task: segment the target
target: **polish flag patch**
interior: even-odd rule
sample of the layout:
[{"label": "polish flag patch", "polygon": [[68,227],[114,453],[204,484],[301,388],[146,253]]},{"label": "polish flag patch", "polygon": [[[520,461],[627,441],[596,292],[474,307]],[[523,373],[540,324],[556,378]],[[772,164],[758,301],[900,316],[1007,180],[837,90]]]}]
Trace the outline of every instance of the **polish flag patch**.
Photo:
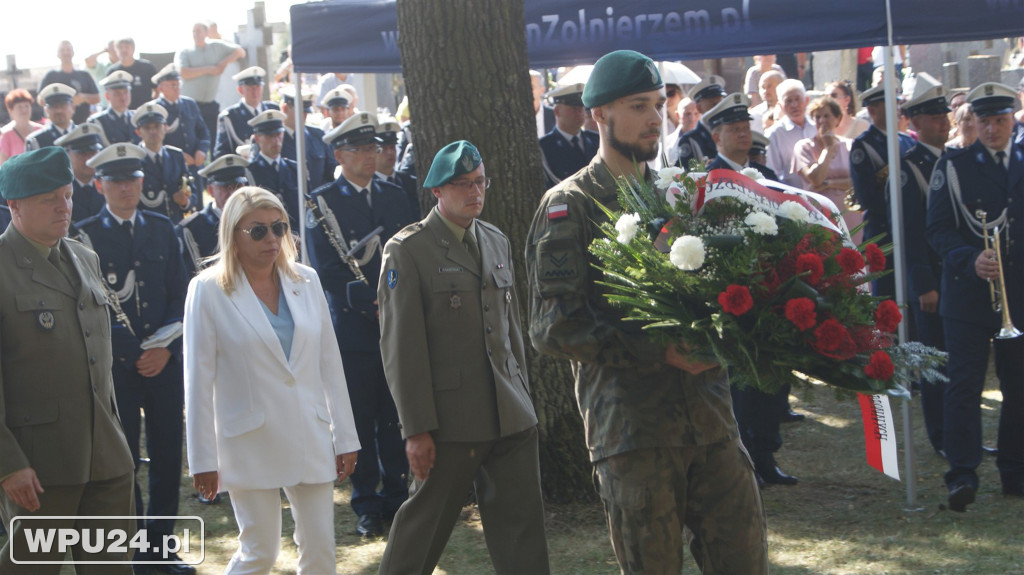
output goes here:
[{"label": "polish flag patch", "polygon": [[548,220],[554,220],[566,217],[568,216],[568,204],[560,204],[552,205],[548,207]]},{"label": "polish flag patch", "polygon": [[867,460],[869,465],[888,476],[899,480],[898,455],[895,424],[887,395],[872,395],[858,394],[858,399],[860,404],[864,429]]}]

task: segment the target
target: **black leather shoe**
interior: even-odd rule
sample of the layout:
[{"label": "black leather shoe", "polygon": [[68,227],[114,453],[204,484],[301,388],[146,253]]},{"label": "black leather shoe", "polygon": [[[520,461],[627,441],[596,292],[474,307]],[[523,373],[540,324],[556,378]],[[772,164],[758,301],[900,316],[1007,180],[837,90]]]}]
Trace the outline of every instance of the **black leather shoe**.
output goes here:
[{"label": "black leather shoe", "polygon": [[763,462],[759,465],[755,463],[755,470],[765,484],[788,485],[794,485],[798,483],[798,478],[784,473],[773,460],[769,461]]},{"label": "black leather shoe", "polygon": [[992,456],[998,456],[998,449],[993,447],[982,445],[982,452]]},{"label": "black leather shoe", "polygon": [[[162,573],[166,573],[172,575],[196,575],[196,569],[194,566],[185,564],[177,554],[169,554],[166,560],[169,563],[163,563],[151,565],[153,572]],[[161,556],[160,560],[164,560]]]},{"label": "black leather shoe", "polygon": [[786,423],[800,422],[806,420],[806,415],[789,410],[782,416],[781,422]]},{"label": "black leather shoe", "polygon": [[977,488],[967,483],[958,483],[950,488],[948,496],[948,504],[951,511],[958,512],[965,512],[967,505],[974,503]]},{"label": "black leather shoe", "polygon": [[382,519],[380,514],[367,514],[359,517],[356,529],[358,535],[365,538],[380,537],[384,535],[384,531]]}]

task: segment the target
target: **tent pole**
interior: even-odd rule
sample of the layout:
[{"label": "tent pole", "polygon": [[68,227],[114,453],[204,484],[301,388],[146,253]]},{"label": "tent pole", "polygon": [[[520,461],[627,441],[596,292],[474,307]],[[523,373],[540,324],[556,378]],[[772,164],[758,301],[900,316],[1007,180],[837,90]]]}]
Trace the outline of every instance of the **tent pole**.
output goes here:
[{"label": "tent pole", "polygon": [[[886,0],[887,34],[887,44],[884,57],[884,75],[885,97],[888,164],[889,168],[888,181],[893,248],[892,256],[895,275],[895,295],[897,304],[904,313],[898,331],[899,342],[906,342],[908,334],[907,328],[909,315],[905,295],[905,266],[903,249],[902,202],[900,168],[900,156],[894,66],[891,0]],[[915,461],[911,412],[911,399],[901,400],[901,410],[904,430],[905,476],[907,510],[919,510],[916,499],[916,484]]]},{"label": "tent pole", "polygon": [[307,192],[308,182],[304,118],[304,103],[301,91],[302,87],[301,72],[293,67],[293,90],[294,101],[295,130],[294,134],[296,149],[296,156],[298,179],[297,185],[298,221],[301,249],[300,255],[302,263],[310,265],[308,254],[307,237],[305,221],[306,206],[305,199]]}]

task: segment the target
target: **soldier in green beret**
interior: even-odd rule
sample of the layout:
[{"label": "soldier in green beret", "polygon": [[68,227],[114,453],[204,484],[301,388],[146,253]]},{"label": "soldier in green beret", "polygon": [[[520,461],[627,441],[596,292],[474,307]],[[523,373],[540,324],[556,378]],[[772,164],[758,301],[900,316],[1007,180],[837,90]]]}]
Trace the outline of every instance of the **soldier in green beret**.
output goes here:
[{"label": "soldier in green beret", "polygon": [[587,252],[591,241],[603,236],[597,225],[607,219],[596,203],[618,210],[616,178],[636,175],[638,167],[649,182],[653,178],[646,164],[656,156],[666,95],[655,63],[633,50],[608,53],[596,63],[582,97],[599,126],[600,148],[592,163],[545,193],[527,236],[526,262],[530,288],[530,336],[535,347],[543,353],[572,360],[576,394],[608,521],[613,548],[623,573],[680,573],[683,561],[684,527],[693,533],[690,548],[703,573],[755,575],[768,572],[764,510],[749,457],[739,440],[726,371],[716,364],[704,363],[676,346],[658,343],[609,304],[599,283],[601,276]]},{"label": "soldier in green beret", "polygon": [[[7,525],[14,516],[72,516],[68,519],[35,524],[24,519],[15,524],[10,540],[0,551],[0,573],[59,573],[61,565],[15,564],[12,559],[20,561],[63,561],[64,555],[55,544],[49,552],[29,552],[25,528],[84,528],[123,529],[130,540],[135,522],[127,519],[85,520],[73,516],[131,515],[133,511],[133,461],[118,417],[111,374],[112,357],[107,299],[100,277],[98,256],[83,245],[65,237],[70,223],[73,175],[68,155],[61,147],[45,147],[13,158],[0,167],[0,192],[11,208],[12,223],[0,238],[0,424],[0,514]],[[78,544],[72,549],[76,561],[127,561],[128,553],[87,552]],[[132,573],[129,563],[117,565],[76,565],[79,573]]]},{"label": "soldier in green beret", "polygon": [[384,370],[399,413],[410,466],[415,478],[410,497],[397,512],[380,567],[380,574],[432,573],[449,538],[471,484],[475,488],[490,555],[496,572],[537,575],[549,573],[539,466],[537,420],[529,392],[509,239],[496,227],[479,220],[489,182],[479,151],[469,141],[456,141],[439,150],[423,183],[439,201],[423,221],[406,227],[386,243],[378,291]]}]

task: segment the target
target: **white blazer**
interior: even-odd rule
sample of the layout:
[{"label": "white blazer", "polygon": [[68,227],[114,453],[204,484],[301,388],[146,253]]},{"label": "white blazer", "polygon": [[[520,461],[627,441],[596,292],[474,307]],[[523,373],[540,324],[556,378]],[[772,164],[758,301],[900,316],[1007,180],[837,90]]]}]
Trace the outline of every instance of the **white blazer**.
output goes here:
[{"label": "white blazer", "polygon": [[184,327],[184,354],[187,451],[190,474],[218,471],[222,489],[269,489],[305,483],[325,483],[336,479],[335,455],[358,451],[360,447],[356,432],[343,367],[325,296],[314,269],[296,264],[303,279],[298,281],[282,276],[281,287],[295,324],[291,353],[288,359],[258,299],[243,272],[232,294],[228,295],[220,287],[210,269],[191,280],[185,304]]}]

